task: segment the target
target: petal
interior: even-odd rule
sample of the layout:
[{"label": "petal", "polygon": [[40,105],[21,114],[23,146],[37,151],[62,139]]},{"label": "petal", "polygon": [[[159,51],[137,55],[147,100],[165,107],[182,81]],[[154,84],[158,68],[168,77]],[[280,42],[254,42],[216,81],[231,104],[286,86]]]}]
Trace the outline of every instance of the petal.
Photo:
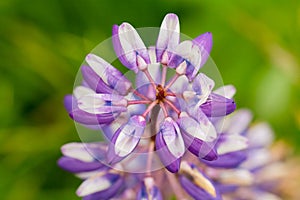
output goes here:
[{"label": "petal", "polygon": [[247,132],[246,135],[249,141],[249,146],[252,148],[263,147],[267,147],[271,145],[274,139],[274,134],[270,126],[266,123],[259,123],[252,126],[250,127]]},{"label": "petal", "polygon": [[227,115],[231,113],[236,109],[236,105],[234,101],[234,100],[226,98],[217,94],[211,93],[208,97],[207,101],[200,105],[200,109],[209,117],[219,117]]},{"label": "petal", "polygon": [[127,101],[122,96],[114,94],[87,94],[78,99],[78,107],[82,110],[89,113],[94,114],[95,114],[118,113],[123,112],[127,110],[126,105],[127,107]]},{"label": "petal", "polygon": [[103,168],[105,165],[100,162],[96,161],[97,162],[83,162],[83,161],[68,157],[61,157],[58,161],[58,165],[65,170],[69,171],[73,173],[83,172],[96,170],[100,168]]},{"label": "petal", "polygon": [[98,74],[98,76],[102,78],[102,80],[112,88],[116,90],[119,94],[123,95],[127,94],[131,87],[131,83],[122,73],[107,62],[101,58],[93,54],[88,54],[86,57],[86,61],[93,70],[94,72]]},{"label": "petal", "polygon": [[178,124],[182,131],[184,131],[184,132],[192,137],[197,138],[203,141],[211,142],[211,141],[215,140],[216,136],[216,131],[211,123],[203,113],[202,112],[202,116],[199,111],[199,116],[197,121],[193,118],[189,116],[184,112],[183,111],[180,115],[180,117],[178,120]]},{"label": "petal", "polygon": [[174,173],[178,171],[179,169],[180,163],[180,159],[183,155],[185,151],[185,145],[178,126],[170,117],[168,117],[162,122],[160,126],[160,130],[156,136],[156,140],[155,143],[157,151],[156,151],[162,162],[170,172]]},{"label": "petal", "polygon": [[201,52],[201,63],[199,68],[201,68],[206,62],[209,56],[212,46],[212,33],[211,35],[210,31],[199,36],[193,40],[193,43],[198,46]]},{"label": "petal", "polygon": [[197,94],[200,98],[201,104],[199,101],[198,105],[200,105],[205,102],[210,94],[211,94],[212,90],[213,89],[215,84],[213,80],[208,77],[204,74],[203,73],[199,73],[195,78],[192,84],[192,87],[193,89]]},{"label": "petal", "polygon": [[234,97],[232,96],[234,96],[236,92],[236,88],[232,85],[227,85],[223,86],[215,90],[214,89],[214,93],[225,97],[226,98],[230,99]]},{"label": "petal", "polygon": [[103,78],[100,78],[96,72],[94,72],[92,68],[88,66],[82,66],[81,69],[82,74],[84,79],[91,88],[92,89],[98,93],[113,93],[113,89],[108,86],[102,79]]},{"label": "petal", "polygon": [[236,134],[222,134],[220,138],[219,139],[220,141],[217,149],[218,155],[220,155],[232,152],[243,150],[247,148],[248,146],[248,140],[246,137]]},{"label": "petal", "polygon": [[109,173],[111,174],[101,174],[95,177],[92,177],[86,180],[81,184],[76,192],[76,194],[80,197],[84,197],[85,200],[104,199],[108,199],[113,196],[117,195],[123,183],[123,181],[120,175],[119,174],[115,174]]},{"label": "petal", "polygon": [[195,138],[190,135],[183,132],[183,135],[182,135],[184,139],[185,145],[191,153],[200,158],[206,160],[215,160],[219,157],[218,156],[215,149],[213,144],[205,142],[203,140],[196,138]]},{"label": "petal", "polygon": [[171,13],[166,15],[161,25],[160,30],[156,44],[156,48],[157,62],[160,62],[162,59],[162,54],[166,51],[164,50],[174,51],[175,47],[179,44],[180,40],[180,31],[179,20],[177,16],[177,15]]},{"label": "petal", "polygon": [[221,132],[228,134],[241,134],[245,132],[248,127],[252,119],[252,114],[249,110],[245,109],[240,109],[236,111],[235,110],[234,114],[227,118],[223,121],[220,123],[222,123],[221,125],[222,127],[220,131]]},{"label": "petal", "polygon": [[106,150],[107,146],[102,143],[70,143],[63,145],[61,148],[61,150],[64,156],[79,160],[85,162],[92,162],[102,160],[105,158],[106,154]]},{"label": "petal", "polygon": [[138,69],[138,62],[137,57],[139,56],[148,64],[150,63],[150,59],[146,48],[142,40],[136,30],[128,23],[123,23],[118,27],[117,31],[113,29],[113,33],[116,38],[116,39],[112,40],[116,42],[114,42],[114,47],[118,57],[121,57],[120,61],[121,61],[123,65],[137,73]]},{"label": "petal", "polygon": [[201,55],[199,47],[192,42],[193,41],[186,40],[177,45],[173,54],[172,55],[168,64],[168,66],[172,68],[176,68],[178,66],[185,60],[187,64],[186,73],[186,75],[191,82],[198,72],[200,67],[201,57]]},{"label": "petal", "polygon": [[216,139],[217,137],[217,133],[216,129],[214,125],[202,111],[203,110],[192,108],[188,108],[188,110],[189,114],[195,118],[199,125],[200,130],[204,132],[206,135],[206,141],[212,141]]},{"label": "petal", "polygon": [[212,161],[202,160],[205,164],[211,167],[220,168],[235,168],[237,167],[243,162],[247,159],[247,155],[245,151],[234,151],[236,152],[231,152],[226,154],[220,155],[218,155],[218,159]]},{"label": "petal", "polygon": [[67,111],[67,112],[71,112],[74,106],[74,104],[76,101],[76,99],[72,96],[74,95],[66,95],[64,98],[64,106]]},{"label": "petal", "polygon": [[191,166],[185,162],[182,162],[181,167],[181,174],[179,177],[180,183],[187,193],[197,200],[212,200],[221,199],[212,182],[206,177],[197,169]]},{"label": "petal", "polygon": [[114,114],[110,113],[107,113],[99,115],[92,114],[84,111],[80,109],[76,108],[69,112],[69,116],[74,120],[82,124],[89,125],[93,125],[108,124],[114,121],[117,117],[119,113]]},{"label": "petal", "polygon": [[127,156],[135,149],[138,144],[143,133],[146,125],[146,121],[144,117],[136,115],[130,118],[128,122],[119,128],[114,135],[113,134],[112,140],[109,146],[107,158],[108,163],[112,164],[118,162]]}]

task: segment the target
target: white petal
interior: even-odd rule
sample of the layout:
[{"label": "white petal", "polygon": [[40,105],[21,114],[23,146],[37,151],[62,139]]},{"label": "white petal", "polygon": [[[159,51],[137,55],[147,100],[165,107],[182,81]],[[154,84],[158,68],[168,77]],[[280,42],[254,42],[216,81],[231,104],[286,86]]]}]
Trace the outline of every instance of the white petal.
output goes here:
[{"label": "white petal", "polygon": [[[200,66],[201,60],[201,52],[198,46],[193,44],[193,42],[188,40],[181,42],[177,47],[176,46],[175,53],[181,56],[188,61],[196,68]],[[199,70],[196,70],[196,74],[198,71]]]},{"label": "white petal", "polygon": [[94,91],[90,88],[82,86],[77,86],[73,91],[73,93],[76,99],[78,99],[86,95],[91,94],[95,94],[95,91]]},{"label": "white petal", "polygon": [[252,151],[248,154],[250,155],[246,161],[242,163],[241,167],[248,169],[252,169],[263,166],[267,164],[271,161],[272,157],[269,150],[265,149],[257,149],[253,150],[250,150]]},{"label": "white petal", "polygon": [[164,19],[161,25],[159,34],[156,46],[157,46],[157,48],[161,50],[168,49],[174,49],[175,46],[178,45],[180,38],[180,29],[178,17],[174,14],[167,14]]},{"label": "white petal", "polygon": [[95,159],[91,153],[87,151],[85,144],[81,143],[70,143],[63,145],[61,148],[61,150],[64,156],[70,157],[76,159],[86,162],[91,162],[95,160]]},{"label": "white petal", "polygon": [[274,139],[274,134],[270,126],[266,123],[261,123],[257,124],[253,125],[255,126],[250,127],[248,131],[247,132],[247,137],[249,140],[249,145],[252,147],[266,147],[271,145]]},{"label": "white petal", "polygon": [[220,173],[219,180],[221,183],[228,184],[236,184],[242,186],[247,186],[251,185],[254,181],[254,178],[252,174],[248,170],[240,169],[234,169],[232,170],[225,170]]},{"label": "white petal", "polygon": [[204,103],[207,99],[210,94],[211,94],[212,90],[213,89],[215,84],[213,80],[208,77],[204,74],[203,73],[199,73],[196,77],[193,82],[193,90],[198,94],[199,102],[197,103],[197,107]]},{"label": "white petal", "polygon": [[106,71],[106,68],[110,66],[110,64],[105,61],[105,60],[100,57],[93,54],[88,54],[85,59],[86,61],[89,65],[103,80],[103,81],[107,83],[107,76],[105,75]]},{"label": "white petal", "polygon": [[240,134],[247,129],[252,119],[252,114],[249,110],[245,109],[241,109],[236,111],[235,110],[234,114],[227,118],[223,121],[224,123],[222,128],[222,132],[228,134]]},{"label": "white petal", "polygon": [[174,121],[169,117],[165,120],[169,121],[174,124],[174,129],[172,130],[163,132],[163,137],[166,143],[168,148],[173,155],[177,158],[182,156],[183,155],[185,151],[185,147],[184,143],[180,130],[178,126],[175,122],[171,122]]},{"label": "white petal", "polygon": [[218,147],[217,151],[218,153],[218,155],[220,155],[224,154],[241,150],[246,149],[248,146],[248,142],[247,138],[244,137],[239,135],[233,134],[232,135],[228,135],[225,139],[225,141],[221,141],[223,142]]},{"label": "white petal", "polygon": [[119,33],[118,31],[119,36],[119,39],[124,52],[123,52],[127,59],[130,61],[136,60],[136,51],[147,51],[147,50],[142,40],[137,32],[130,24],[125,22],[126,23],[122,23],[119,27]]},{"label": "white petal", "polygon": [[104,176],[95,176],[97,177],[92,177],[86,180],[81,184],[76,192],[76,194],[80,197],[86,196],[94,193],[102,191],[107,189],[111,186],[111,182]]},{"label": "white petal", "polygon": [[[123,157],[127,156],[130,152],[131,153],[138,144],[143,133],[145,128],[144,125],[140,125],[146,123],[144,118],[141,116],[137,116],[138,117],[133,120],[139,120],[139,122],[130,121],[123,127],[116,140],[115,145],[115,152],[118,156]],[[130,120],[134,117],[135,117],[134,115]]]},{"label": "white petal", "polygon": [[234,96],[236,92],[236,88],[232,85],[226,85],[224,86],[219,88],[215,90],[214,89],[214,93],[218,94],[225,97],[229,99],[233,98],[233,96]]}]

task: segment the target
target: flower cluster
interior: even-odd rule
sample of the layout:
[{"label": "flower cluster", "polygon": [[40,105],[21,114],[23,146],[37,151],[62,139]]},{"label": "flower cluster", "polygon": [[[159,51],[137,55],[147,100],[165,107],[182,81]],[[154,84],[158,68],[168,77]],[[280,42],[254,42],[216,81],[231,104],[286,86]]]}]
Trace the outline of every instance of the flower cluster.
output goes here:
[{"label": "flower cluster", "polygon": [[[207,62],[212,46],[212,33],[205,33],[192,40],[180,41],[180,34],[178,17],[174,14],[167,14],[162,22],[155,46],[146,47],[136,30],[128,23],[113,26],[113,35],[112,39],[114,50],[121,63],[135,74],[135,80],[131,81],[110,64],[100,57],[94,54],[87,55],[81,70],[83,79],[82,84],[74,89],[73,94],[65,97],[65,106],[71,118],[77,122],[87,127],[101,130],[106,138],[106,142],[82,143],[73,143],[67,144],[62,147],[63,156],[58,163],[64,169],[74,173],[84,181],[77,191],[77,195],[86,200],[111,199],[164,199],[175,195],[179,199],[220,199],[233,196],[239,198],[234,192],[242,186],[250,190],[257,190],[258,186],[254,184],[255,174],[253,169],[261,166],[253,166],[254,154],[261,155],[259,150],[263,151],[270,138],[264,138],[257,143],[257,138],[262,131],[257,130],[251,131],[247,129],[251,119],[251,114],[246,110],[241,110],[231,114],[236,107],[233,97],[235,93],[235,89],[231,84],[214,90],[214,81],[198,70]],[[159,163],[160,167],[153,169],[155,164]],[[168,185],[164,180],[168,178]]]}]

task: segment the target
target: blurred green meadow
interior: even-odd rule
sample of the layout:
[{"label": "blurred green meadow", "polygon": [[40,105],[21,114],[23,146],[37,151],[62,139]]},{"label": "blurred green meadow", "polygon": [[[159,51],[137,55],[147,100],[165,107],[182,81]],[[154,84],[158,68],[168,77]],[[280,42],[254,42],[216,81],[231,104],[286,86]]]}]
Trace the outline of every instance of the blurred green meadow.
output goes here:
[{"label": "blurred green meadow", "polygon": [[80,181],[71,174],[58,168],[56,162],[60,155],[60,146],[67,142],[80,141],[73,123],[69,118],[63,107],[64,94],[71,93],[77,71],[85,57],[97,44],[111,36],[112,25],[127,21],[136,27],[159,27],[164,15],[169,12],[174,12],[179,16],[181,24],[181,32],[191,37],[195,37],[201,33],[209,31],[213,34],[214,44],[211,56],[220,70],[225,84],[234,84],[237,89],[236,100],[238,108],[247,107],[253,111],[255,120],[269,122],[276,133],[276,139],[283,139],[295,149],[295,153],[300,153],[300,2],[295,0],[287,1],[282,0],[270,1],[251,0],[241,1],[160,0],[123,1],[83,0],[43,0],[38,1],[22,0],[1,0],[0,5],[0,155],[0,199],[7,200],[66,200],[77,199],[75,191]]}]

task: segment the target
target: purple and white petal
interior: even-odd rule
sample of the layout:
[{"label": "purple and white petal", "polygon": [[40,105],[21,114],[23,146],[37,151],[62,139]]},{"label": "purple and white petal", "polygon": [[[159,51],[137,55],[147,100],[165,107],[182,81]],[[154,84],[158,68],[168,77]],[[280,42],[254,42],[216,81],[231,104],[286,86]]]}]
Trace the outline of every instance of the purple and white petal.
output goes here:
[{"label": "purple and white petal", "polygon": [[106,84],[102,79],[91,67],[87,66],[82,66],[81,69],[82,75],[84,79],[91,89],[92,89],[97,93],[106,93],[110,94],[113,93],[113,89]]},{"label": "purple and white petal", "polygon": [[226,85],[224,86],[223,86],[215,90],[214,89],[214,93],[222,96],[229,99],[232,99],[236,92],[236,88],[232,85]]},{"label": "purple and white petal", "polygon": [[270,126],[266,123],[261,122],[250,127],[247,132],[246,135],[249,141],[249,145],[251,148],[268,147],[271,145],[274,139],[274,134]]},{"label": "purple and white petal", "polygon": [[201,59],[201,55],[199,47],[192,42],[193,41],[186,40],[177,45],[172,55],[168,64],[169,67],[174,68],[178,67],[182,62],[186,62],[187,66],[186,71],[186,76],[188,77],[189,81],[192,81],[198,72],[198,71],[200,67]]},{"label": "purple and white petal", "polygon": [[138,144],[143,133],[146,125],[146,121],[144,117],[142,116],[135,115],[130,118],[128,122],[120,127],[113,136],[111,142],[109,146],[107,158],[108,163],[113,164],[118,162],[123,159],[127,156],[135,149]]},{"label": "purple and white petal", "polygon": [[79,160],[85,162],[92,162],[100,160],[100,161],[104,159],[102,158],[105,158],[106,154],[107,145],[106,145],[102,143],[70,143],[63,145],[61,148],[61,150],[64,156]]},{"label": "purple and white petal", "polygon": [[187,193],[195,199],[198,200],[214,200],[221,199],[220,195],[219,194],[211,181],[201,173],[198,169],[194,167],[189,165],[187,162],[183,161],[181,164],[180,174],[179,179],[182,186]]},{"label": "purple and white petal", "polygon": [[126,95],[130,89],[132,85],[131,83],[122,73],[107,62],[101,58],[93,54],[88,54],[86,57],[86,61],[89,65],[100,78],[112,88],[116,90],[119,94],[124,95]]},{"label": "purple and white petal", "polygon": [[157,153],[159,155],[160,159],[162,162],[170,172],[174,173],[178,171],[180,166],[180,159],[183,155],[185,151],[185,147],[183,139],[179,128],[176,122],[170,117],[168,117],[161,123],[159,132],[156,136],[156,141],[155,141]]},{"label": "purple and white petal", "polygon": [[136,73],[138,72],[139,59],[143,59],[143,63],[149,64],[150,60],[147,49],[144,44],[142,40],[136,30],[128,23],[123,23],[118,27],[114,26],[113,29],[113,33],[115,38],[113,40],[114,47],[117,54],[117,56],[121,58],[120,60],[124,66],[125,65],[128,68],[132,70]]},{"label": "purple and white petal", "polygon": [[246,137],[236,134],[221,134],[220,138],[219,139],[220,141],[217,148],[218,155],[222,155],[228,153],[242,150],[246,149],[248,146],[248,140]]},{"label": "purple and white petal", "polygon": [[101,168],[105,168],[106,166],[99,161],[90,162],[86,162],[76,159],[69,157],[64,157],[66,156],[62,157],[58,160],[58,165],[63,169],[71,172],[74,173],[84,172],[96,170]]},{"label": "purple and white petal", "polygon": [[186,146],[189,150],[189,151],[195,155],[200,158],[209,160],[213,160],[217,159],[217,155],[215,150],[214,147],[214,142],[216,137],[216,133],[213,127],[208,122],[204,121],[197,121],[183,112],[178,120],[178,124],[180,128],[182,131],[182,135]]},{"label": "purple and white petal", "polygon": [[249,110],[245,109],[240,109],[236,111],[235,110],[234,114],[224,120],[221,120],[221,124],[217,125],[219,133],[220,132],[222,132],[228,134],[236,134],[238,135],[244,133],[249,126],[250,123],[252,119],[252,114]]},{"label": "purple and white petal", "polygon": [[[180,40],[180,29],[179,20],[177,16],[177,15],[171,13],[166,15],[161,25],[160,30],[156,44],[156,48],[157,62],[161,62],[163,54],[166,53],[174,51],[175,47],[179,44]],[[168,63],[163,63],[166,64]]]},{"label": "purple and white petal", "polygon": [[236,109],[236,105],[233,99],[229,99],[214,93],[212,93],[208,96],[207,101],[200,105],[200,109],[209,117],[219,117],[227,115],[231,113]]},{"label": "purple and white petal", "polygon": [[201,62],[199,68],[200,69],[206,62],[209,56],[210,52],[212,48],[212,34],[209,32],[202,34],[193,40],[193,43],[197,45],[199,47],[201,54]]},{"label": "purple and white petal", "polygon": [[206,160],[200,160],[203,162],[207,165],[211,167],[218,168],[235,168],[237,167],[247,159],[247,153],[244,151],[234,151],[236,152],[232,152],[221,155],[218,155],[218,158],[215,160],[210,161]]},{"label": "purple and white petal", "polygon": [[78,107],[82,110],[89,113],[94,114],[95,114],[116,113],[123,112],[127,110],[126,105],[127,107],[127,100],[122,97],[122,96],[114,94],[88,94],[83,96],[78,99]]},{"label": "purple and white petal", "polygon": [[109,199],[114,196],[116,196],[119,192],[124,182],[122,178],[119,174],[115,174],[110,173],[106,174],[100,174],[90,178],[84,181],[79,187],[76,192],[76,194],[80,197],[85,197],[82,199],[88,200],[105,199]]}]

